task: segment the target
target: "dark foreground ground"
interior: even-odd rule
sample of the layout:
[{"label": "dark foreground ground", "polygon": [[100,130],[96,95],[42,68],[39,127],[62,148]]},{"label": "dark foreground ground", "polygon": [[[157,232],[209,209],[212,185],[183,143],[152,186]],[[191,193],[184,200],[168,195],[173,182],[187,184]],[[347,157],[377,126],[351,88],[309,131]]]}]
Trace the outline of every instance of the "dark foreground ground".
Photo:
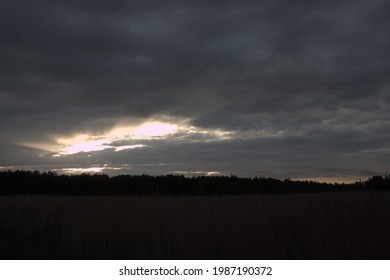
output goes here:
[{"label": "dark foreground ground", "polygon": [[0,197],[0,259],[390,259],[390,192],[369,192],[349,192],[240,196],[146,197],[104,196],[7,196]]}]

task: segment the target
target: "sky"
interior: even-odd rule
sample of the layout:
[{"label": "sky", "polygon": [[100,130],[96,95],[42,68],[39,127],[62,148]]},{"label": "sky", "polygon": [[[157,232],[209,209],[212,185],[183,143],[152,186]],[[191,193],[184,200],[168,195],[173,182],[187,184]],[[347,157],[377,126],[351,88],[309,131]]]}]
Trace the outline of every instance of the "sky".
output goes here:
[{"label": "sky", "polygon": [[319,180],[329,182],[346,182],[390,173],[390,2],[386,0],[332,0],[324,1],[256,0],[227,1],[183,0],[179,1],[27,0],[1,0],[0,9],[0,170],[14,169],[51,170],[61,173],[96,172],[110,174],[142,174],[227,175]]}]

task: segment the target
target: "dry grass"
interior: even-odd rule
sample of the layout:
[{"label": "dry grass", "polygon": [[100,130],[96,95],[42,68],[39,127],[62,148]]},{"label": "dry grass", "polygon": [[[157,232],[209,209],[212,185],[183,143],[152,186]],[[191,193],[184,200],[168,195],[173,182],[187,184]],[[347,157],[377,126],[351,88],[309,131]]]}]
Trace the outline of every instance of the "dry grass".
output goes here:
[{"label": "dry grass", "polygon": [[390,193],[350,192],[346,193],[323,193],[291,195],[272,195],[225,197],[220,196],[208,197],[78,197],[36,196],[16,196],[0,197],[0,258],[5,259],[386,259],[390,258]]}]

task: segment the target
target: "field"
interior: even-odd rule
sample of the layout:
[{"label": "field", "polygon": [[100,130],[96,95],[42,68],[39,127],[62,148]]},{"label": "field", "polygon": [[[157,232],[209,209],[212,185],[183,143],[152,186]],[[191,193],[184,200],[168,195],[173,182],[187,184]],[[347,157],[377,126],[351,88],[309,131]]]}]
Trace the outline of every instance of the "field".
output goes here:
[{"label": "field", "polygon": [[267,195],[237,196],[185,196],[181,197],[125,196],[0,196],[0,259],[7,259],[390,259],[390,192],[365,192],[345,192]]}]

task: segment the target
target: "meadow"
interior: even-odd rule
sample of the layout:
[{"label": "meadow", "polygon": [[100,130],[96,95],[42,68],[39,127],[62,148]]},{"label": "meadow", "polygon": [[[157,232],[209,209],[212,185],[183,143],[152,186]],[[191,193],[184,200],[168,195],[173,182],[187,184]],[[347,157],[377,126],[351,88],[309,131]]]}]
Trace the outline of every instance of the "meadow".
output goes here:
[{"label": "meadow", "polygon": [[0,259],[7,259],[390,259],[390,193],[379,191],[356,191],[354,192],[332,192],[285,194],[271,194],[224,196],[220,195],[204,196],[70,196],[45,195],[16,195],[0,196]]}]

